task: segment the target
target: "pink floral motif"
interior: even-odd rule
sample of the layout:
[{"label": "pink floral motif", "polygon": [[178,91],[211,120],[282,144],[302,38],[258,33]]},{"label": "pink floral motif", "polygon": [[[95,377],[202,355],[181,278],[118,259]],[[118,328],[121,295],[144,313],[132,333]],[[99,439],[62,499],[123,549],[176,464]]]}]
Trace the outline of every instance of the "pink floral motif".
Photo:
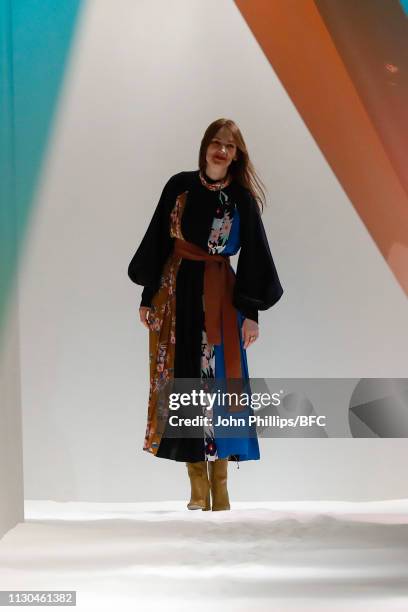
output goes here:
[{"label": "pink floral motif", "polygon": [[230,232],[232,224],[232,222],[227,213],[225,217],[224,218],[224,222],[220,232],[223,237],[226,236],[228,236]]},{"label": "pink floral motif", "polygon": [[178,238],[183,239],[183,236],[181,230],[181,219],[183,212],[186,199],[187,191],[181,194],[176,198],[176,202],[170,214],[170,236]]},{"label": "pink floral motif", "polygon": [[215,242],[215,244],[218,240],[220,235],[220,229],[212,229],[210,235],[210,239],[209,237],[210,242]]},{"label": "pink floral motif", "polygon": [[224,249],[228,241],[230,233],[232,228],[233,220],[231,209],[231,204],[228,199],[228,197],[224,192],[224,202],[220,205],[219,216],[214,217],[211,228],[208,240],[208,249],[209,253],[214,254],[221,253]]},{"label": "pink floral motif", "polygon": [[214,345],[208,343],[207,335],[205,330],[203,328],[202,332],[201,353],[201,378],[211,378],[215,377],[215,358]]},{"label": "pink floral motif", "polygon": [[[205,329],[202,330],[201,357],[201,376],[202,380],[215,377],[215,354],[214,345],[209,343]],[[205,457],[207,461],[218,459],[218,454],[214,431],[214,427],[211,422],[208,424],[204,425],[203,432],[205,447]],[[203,414],[211,420],[213,417],[213,410],[207,410],[208,406],[203,408]],[[207,386],[204,382],[204,389]]]}]

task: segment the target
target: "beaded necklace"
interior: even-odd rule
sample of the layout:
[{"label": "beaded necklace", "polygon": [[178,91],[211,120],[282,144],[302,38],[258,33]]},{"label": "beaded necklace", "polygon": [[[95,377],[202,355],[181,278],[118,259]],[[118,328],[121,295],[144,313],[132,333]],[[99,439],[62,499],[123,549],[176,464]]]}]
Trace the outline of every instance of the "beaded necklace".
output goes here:
[{"label": "beaded necklace", "polygon": [[200,169],[199,173],[199,177],[203,185],[210,190],[214,191],[218,191],[223,189],[228,186],[231,182],[232,178],[233,177],[229,174],[223,179],[219,181],[212,183],[206,180],[206,179]]}]

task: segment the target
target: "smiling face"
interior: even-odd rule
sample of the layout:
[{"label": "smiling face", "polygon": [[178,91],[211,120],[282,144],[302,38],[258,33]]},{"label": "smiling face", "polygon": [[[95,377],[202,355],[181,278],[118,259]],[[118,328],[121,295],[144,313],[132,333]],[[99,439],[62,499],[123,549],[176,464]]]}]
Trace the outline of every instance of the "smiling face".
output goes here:
[{"label": "smiling face", "polygon": [[237,158],[237,149],[233,135],[230,129],[224,126],[218,130],[210,142],[206,152],[207,174],[212,173],[221,176],[225,176],[228,171],[228,166],[231,164],[232,160]]}]

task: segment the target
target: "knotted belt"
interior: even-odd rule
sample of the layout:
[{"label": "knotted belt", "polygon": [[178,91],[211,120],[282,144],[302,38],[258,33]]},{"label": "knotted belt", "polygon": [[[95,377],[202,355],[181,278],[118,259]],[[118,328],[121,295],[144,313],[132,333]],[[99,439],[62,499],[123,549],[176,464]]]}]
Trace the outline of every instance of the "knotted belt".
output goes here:
[{"label": "knotted belt", "polygon": [[188,241],[179,238],[175,238],[174,254],[187,259],[205,261],[204,278],[204,308],[205,324],[208,342],[212,344],[218,344],[222,343],[221,326],[223,334],[226,377],[233,379],[241,378],[242,374],[241,367],[241,358],[237,312],[232,302],[235,279],[234,273],[230,266],[230,257],[216,254],[210,254],[200,247]]}]

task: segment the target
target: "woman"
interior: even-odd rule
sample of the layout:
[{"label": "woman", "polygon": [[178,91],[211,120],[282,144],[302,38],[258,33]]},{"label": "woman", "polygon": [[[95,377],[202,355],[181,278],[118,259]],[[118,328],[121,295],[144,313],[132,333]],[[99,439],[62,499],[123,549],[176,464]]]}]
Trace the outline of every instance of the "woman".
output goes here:
[{"label": "woman", "polygon": [[[186,463],[191,485],[189,509],[230,510],[227,486],[227,461],[255,460],[260,458],[257,434],[249,427],[237,437],[222,436],[210,417],[201,427],[199,435],[169,435],[169,404],[161,400],[160,391],[169,383],[182,379],[230,379],[249,380],[246,350],[259,337],[258,310],[266,310],[275,304],[283,293],[261,219],[258,201],[263,203],[264,194],[252,165],[240,130],[232,120],[218,119],[209,125],[201,141],[198,170],[181,172],[171,177],[166,184],[144,237],[129,265],[128,274],[132,281],[144,286],[139,312],[141,321],[149,330],[150,387],[147,426],[143,449],[156,456]],[[236,275],[228,258],[240,250]],[[207,405],[205,415],[214,416]]]}]

